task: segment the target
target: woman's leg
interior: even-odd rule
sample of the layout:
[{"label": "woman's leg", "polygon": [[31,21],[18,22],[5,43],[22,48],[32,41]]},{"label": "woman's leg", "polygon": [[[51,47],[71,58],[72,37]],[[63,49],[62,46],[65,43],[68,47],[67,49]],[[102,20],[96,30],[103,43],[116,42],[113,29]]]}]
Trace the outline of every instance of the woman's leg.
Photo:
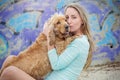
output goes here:
[{"label": "woman's leg", "polygon": [[23,71],[18,68],[13,66],[10,66],[5,69],[4,70],[1,75],[0,78],[0,80],[36,80],[29,75]]},{"label": "woman's leg", "polygon": [[5,60],[3,64],[2,63],[2,68],[12,59],[14,55],[9,55]]}]

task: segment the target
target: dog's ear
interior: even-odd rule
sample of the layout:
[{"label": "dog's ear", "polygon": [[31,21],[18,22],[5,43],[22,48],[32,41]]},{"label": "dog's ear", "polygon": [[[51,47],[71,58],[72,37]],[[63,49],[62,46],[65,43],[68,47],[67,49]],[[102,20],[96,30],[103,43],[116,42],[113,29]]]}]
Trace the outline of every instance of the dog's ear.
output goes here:
[{"label": "dog's ear", "polygon": [[50,39],[49,43],[50,45],[54,45],[55,43],[55,34],[53,30],[52,29],[49,33],[49,39]]}]

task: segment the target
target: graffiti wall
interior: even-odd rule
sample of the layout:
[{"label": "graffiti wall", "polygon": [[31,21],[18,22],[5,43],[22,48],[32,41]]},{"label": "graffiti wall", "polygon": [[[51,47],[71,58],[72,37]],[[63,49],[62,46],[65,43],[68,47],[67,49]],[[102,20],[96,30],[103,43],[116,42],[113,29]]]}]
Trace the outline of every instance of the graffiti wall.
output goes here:
[{"label": "graffiti wall", "polygon": [[5,58],[9,55],[16,55],[21,51],[25,49],[33,43],[40,32],[42,31],[44,22],[52,15],[56,12],[63,12],[65,5],[72,2],[76,2],[83,6],[88,13],[88,17],[91,30],[93,35],[94,41],[96,45],[96,50],[93,54],[92,65],[103,64],[109,62],[120,61],[120,36],[119,38],[120,32],[120,0],[52,0],[52,3],[51,0],[5,0],[0,0],[0,68]]}]

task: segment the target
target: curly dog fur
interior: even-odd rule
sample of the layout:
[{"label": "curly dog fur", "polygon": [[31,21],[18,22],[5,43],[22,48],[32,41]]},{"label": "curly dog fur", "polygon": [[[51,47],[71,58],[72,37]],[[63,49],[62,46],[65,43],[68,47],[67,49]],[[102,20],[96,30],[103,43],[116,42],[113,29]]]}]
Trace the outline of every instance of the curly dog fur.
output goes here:
[{"label": "curly dog fur", "polygon": [[[18,54],[17,56],[13,56],[13,58],[8,61],[3,65],[5,66],[2,66],[1,73],[6,67],[11,66],[15,66],[21,69],[36,79],[39,79],[43,77],[48,74],[48,73],[52,71],[52,70],[48,57],[47,41],[46,36],[42,33],[41,32],[33,44],[29,47],[23,51]],[[52,45],[54,44],[57,50],[57,52],[60,56],[60,52],[61,54],[67,46],[72,41],[77,37],[75,36],[70,36],[69,33],[70,30],[68,25],[67,24],[65,20],[65,17],[62,15],[58,14],[54,14],[49,20],[48,22],[49,24],[50,29],[51,29],[49,34],[50,39],[50,43],[48,44]]]}]

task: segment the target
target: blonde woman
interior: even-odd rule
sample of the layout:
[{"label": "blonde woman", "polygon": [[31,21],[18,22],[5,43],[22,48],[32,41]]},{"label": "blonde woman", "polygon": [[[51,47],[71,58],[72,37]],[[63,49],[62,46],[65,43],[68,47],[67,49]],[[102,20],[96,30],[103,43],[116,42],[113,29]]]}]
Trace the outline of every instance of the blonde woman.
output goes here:
[{"label": "blonde woman", "polygon": [[[87,69],[87,66],[88,68],[90,64],[92,59],[93,41],[91,36],[89,28],[90,28],[88,24],[87,18],[83,9],[84,8],[80,7],[81,6],[75,3],[71,3],[65,7],[65,11],[64,13],[66,17],[66,20],[70,27],[70,31],[75,35],[80,36],[74,40],[74,41],[70,43],[63,53],[61,55],[57,55],[56,50],[53,44],[51,47],[49,44],[48,44],[48,55],[53,71],[43,79],[46,80],[78,80],[79,74],[80,76],[81,71]],[[36,80],[21,70],[13,66],[11,66],[4,70],[0,79],[1,80]],[[48,34],[49,30],[48,29],[44,29],[43,31],[46,36],[49,36]],[[49,43],[49,37],[48,38],[48,43]],[[46,26],[48,25],[44,25],[44,27]]]}]

